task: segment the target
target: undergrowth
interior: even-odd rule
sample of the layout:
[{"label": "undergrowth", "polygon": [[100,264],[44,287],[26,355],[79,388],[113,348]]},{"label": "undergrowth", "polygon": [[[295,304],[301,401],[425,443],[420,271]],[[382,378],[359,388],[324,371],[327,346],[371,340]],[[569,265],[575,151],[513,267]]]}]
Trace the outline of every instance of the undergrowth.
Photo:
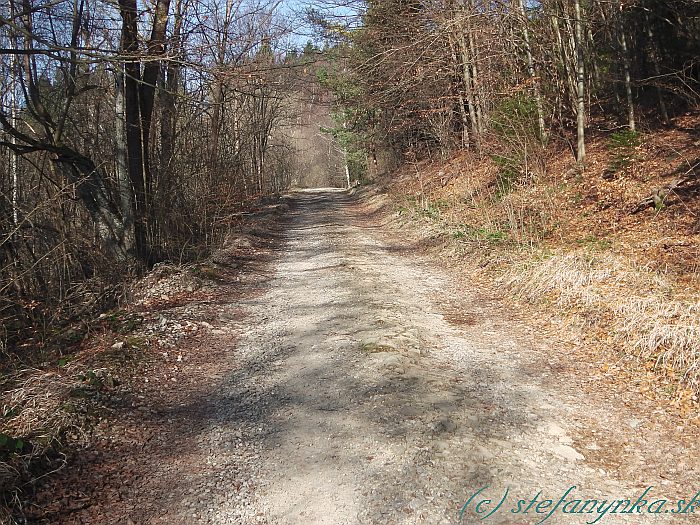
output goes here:
[{"label": "undergrowth", "polygon": [[[633,356],[657,370],[671,373],[679,391],[687,388],[700,393],[700,302],[696,296],[685,297],[678,288],[672,275],[651,266],[641,266],[628,256],[615,253],[615,238],[591,234],[566,242],[557,242],[558,231],[562,227],[556,205],[547,201],[547,191],[560,191],[556,185],[544,183],[530,193],[539,197],[536,206],[526,199],[518,199],[512,183],[517,180],[516,167],[508,159],[492,159],[496,166],[497,190],[490,193],[477,185],[468,186],[467,195],[454,195],[451,201],[437,200],[428,206],[418,207],[416,199],[409,199],[401,209],[401,215],[415,218],[430,219],[431,228],[437,229],[446,241],[458,247],[464,261],[482,273],[485,269],[493,275],[500,289],[506,290],[517,300],[556,310],[557,314],[569,319],[585,336],[622,354]],[[637,133],[621,132],[612,135],[609,146],[615,168],[619,169],[633,161],[639,138]]]},{"label": "undergrowth", "polygon": [[611,154],[609,165],[603,174],[607,178],[611,178],[625,171],[634,161],[636,157],[636,148],[641,144],[641,138],[639,132],[628,130],[623,130],[611,134],[608,140],[608,148]]},{"label": "undergrowth", "polygon": [[513,264],[498,280],[519,299],[536,304],[547,299],[559,308],[575,311],[582,324],[582,328],[589,333],[600,331],[601,335],[609,334],[619,351],[631,354],[643,360],[653,360],[656,366],[670,366],[678,372],[678,380],[696,390],[700,390],[700,301],[680,298],[668,276],[645,268],[637,268],[629,261],[612,254],[596,255],[589,253],[559,253],[538,259],[537,264]]},{"label": "undergrowth", "polygon": [[[99,332],[98,340],[92,341],[97,351],[85,354],[79,344],[68,345],[59,353],[45,353],[46,363],[41,363],[42,369],[30,368],[8,371],[1,377],[0,416],[0,523],[22,523],[22,503],[37,481],[66,465],[68,451],[79,449],[88,443],[91,429],[113,402],[120,397],[125,378],[146,358],[145,349],[149,344],[145,337],[132,334],[142,323],[142,316],[122,310],[114,310],[101,316],[87,327],[85,323],[74,329],[78,335],[68,337],[61,331],[58,341],[63,344],[70,340],[77,343],[83,340],[88,332]],[[115,337],[123,342],[111,346]]]}]

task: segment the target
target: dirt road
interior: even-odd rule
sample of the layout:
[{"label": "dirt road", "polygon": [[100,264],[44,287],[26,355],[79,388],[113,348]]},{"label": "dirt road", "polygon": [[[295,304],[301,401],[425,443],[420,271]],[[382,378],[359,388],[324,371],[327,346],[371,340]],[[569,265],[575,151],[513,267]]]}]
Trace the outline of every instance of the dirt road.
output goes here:
[{"label": "dirt road", "polygon": [[[241,351],[259,367],[233,389],[253,395],[261,445],[258,488],[250,505],[257,520],[282,524],[455,524],[469,496],[484,486],[491,487],[465,507],[462,522],[477,523],[476,502],[489,496],[494,502],[478,509],[485,514],[510,490],[503,505],[488,518],[492,523],[533,523],[546,516],[546,505],[527,514],[510,512],[520,499],[557,500],[572,486],[577,486],[568,499],[636,499],[646,487],[626,484],[585,460],[601,448],[594,436],[619,422],[612,416],[593,429],[587,428],[588,441],[585,448],[573,445],[584,413],[589,416],[596,410],[578,400],[557,393],[545,345],[523,327],[509,321],[498,309],[458,290],[447,275],[430,266],[429,261],[405,253],[400,244],[382,242],[345,192],[319,191],[298,194],[293,201],[284,250],[267,293],[248,305],[252,321],[240,344]],[[583,523],[599,516],[606,523],[682,520],[684,516],[628,516],[587,510],[582,514],[552,513],[551,523]],[[212,523],[228,523],[226,505],[208,515]],[[443,315],[448,304],[458,311],[459,323],[450,324]]]},{"label": "dirt road", "polygon": [[[674,472],[656,472],[651,465],[674,447],[652,438],[658,430],[648,415],[637,416],[603,393],[595,400],[582,394],[562,371],[550,342],[527,326],[412,251],[410,242],[387,234],[379,219],[371,222],[348,192],[317,189],[292,196],[284,236],[263,293],[222,304],[206,324],[213,327],[207,344],[225,351],[207,392],[168,411],[167,421],[180,421],[179,430],[160,435],[159,451],[170,443],[174,452],[149,468],[149,475],[121,497],[130,523],[332,525],[474,524],[483,522],[501,524],[550,523],[686,523],[698,515],[676,515]],[[654,487],[644,500],[670,499],[658,514],[620,514],[626,506],[610,507],[613,500],[637,500],[648,486]],[[679,467],[676,475],[697,465],[681,453],[669,462]],[[686,485],[688,499],[700,488]],[[599,459],[620,456],[620,462]]]}]

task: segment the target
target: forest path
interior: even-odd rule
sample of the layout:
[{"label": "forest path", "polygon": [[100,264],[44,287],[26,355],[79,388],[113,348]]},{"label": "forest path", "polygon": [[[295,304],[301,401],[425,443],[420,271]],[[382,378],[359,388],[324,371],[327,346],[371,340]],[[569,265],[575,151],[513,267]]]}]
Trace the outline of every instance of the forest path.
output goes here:
[{"label": "forest path", "polygon": [[[460,521],[460,509],[477,489],[491,486],[465,510],[461,523],[478,523],[475,502],[488,496],[494,501],[479,510],[492,509],[508,488],[506,503],[487,520],[492,523],[536,523],[547,514],[511,514],[518,499],[559,499],[572,484],[577,487],[568,499],[634,498],[643,491],[623,484],[584,458],[600,449],[595,439],[608,433],[608,425],[620,425],[604,406],[597,412],[585,399],[557,392],[556,367],[547,362],[548,348],[529,329],[511,321],[498,307],[460,289],[451,277],[397,239],[388,241],[380,223],[369,222],[354,197],[338,190],[301,191],[293,196],[284,245],[266,293],[243,305],[250,315],[236,351],[247,359],[226,394],[230,401],[217,408],[223,421],[236,421],[245,405],[245,417],[253,420],[259,461],[255,495],[250,503],[248,523],[305,524],[454,524]],[[198,515],[205,523],[235,523],[229,505],[220,505]],[[665,516],[607,514],[602,523],[666,522]],[[549,520],[554,523],[585,523],[598,514],[563,515],[557,510]],[[600,417],[600,425],[592,429],[582,416]]]},{"label": "forest path", "polygon": [[[685,523],[698,517],[664,512],[676,508],[674,497],[690,498],[697,490],[697,454],[683,446],[672,426],[635,396],[630,403],[604,388],[584,386],[595,371],[579,358],[570,358],[556,343],[495,301],[486,299],[471,284],[418,252],[421,247],[398,231],[388,214],[368,207],[367,200],[336,189],[294,192],[271,223],[257,221],[247,235],[233,235],[218,258],[233,272],[191,295],[188,302],[151,314],[167,325],[201,327],[162,355],[162,364],[143,379],[148,389],[127,409],[102,424],[103,439],[44,490],[44,497],[60,510],[30,523],[157,525],[355,525],[522,524],[644,523]],[[652,484],[652,498],[670,498],[661,515],[613,513],[603,500],[636,499]],[[605,514],[586,507],[582,514],[562,514],[563,504],[547,519],[550,508],[575,484],[565,501],[599,499]],[[506,496],[502,506],[484,521],[480,520]],[[247,240],[267,238],[265,250]],[[567,510],[583,510],[573,502]]]}]

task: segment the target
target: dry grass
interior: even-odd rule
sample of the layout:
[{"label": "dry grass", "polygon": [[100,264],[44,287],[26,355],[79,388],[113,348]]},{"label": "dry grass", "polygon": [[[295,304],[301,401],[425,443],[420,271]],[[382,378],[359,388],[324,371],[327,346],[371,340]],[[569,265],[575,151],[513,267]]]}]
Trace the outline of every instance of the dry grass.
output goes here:
[{"label": "dry grass", "polygon": [[66,435],[70,435],[72,443],[82,442],[85,438],[84,425],[85,414],[84,399],[75,395],[86,385],[73,374],[60,375],[55,373],[33,373],[27,370],[23,379],[18,380],[13,388],[4,392],[2,396],[2,423],[0,427],[0,433],[12,439],[21,439],[25,446],[12,453],[5,452],[0,465],[0,491],[5,497],[12,496],[12,489],[21,481],[32,477],[31,472],[33,462],[49,453],[65,440]]},{"label": "dry grass", "polygon": [[527,259],[523,264],[511,266],[498,281],[513,291],[516,298],[532,303],[541,302],[544,298],[549,299],[559,306],[577,306],[589,308],[601,302],[600,287],[614,280],[614,273],[610,267],[601,263],[601,259],[573,254],[564,254],[560,255],[541,255]]},{"label": "dry grass", "polygon": [[626,300],[618,309],[618,321],[616,325],[616,334],[620,342],[632,352],[644,358],[655,359],[657,365],[669,367],[682,373],[682,380],[696,391],[700,391],[700,302],[682,301],[660,297],[637,297]]},{"label": "dry grass", "polygon": [[81,427],[75,424],[75,413],[80,400],[74,396],[85,384],[76,379],[75,375],[61,375],[49,372],[42,374],[30,375],[17,387],[3,394],[3,409],[6,414],[16,414],[7,418],[3,427],[14,435],[31,437],[35,452],[40,453],[52,444],[55,437],[70,429],[78,433]]},{"label": "dry grass", "polygon": [[84,447],[89,442],[92,425],[101,417],[113,396],[117,394],[119,380],[113,375],[117,373],[122,377],[128,373],[124,368],[115,369],[116,362],[112,365],[103,339],[99,337],[95,341],[95,353],[86,352],[75,357],[75,361],[47,367],[43,370],[34,368],[19,370],[3,379],[0,403],[0,523],[21,523],[24,503],[38,481],[65,467],[67,453]]},{"label": "dry grass", "polygon": [[682,380],[697,390],[700,386],[700,301],[681,299],[670,278],[653,270],[637,268],[629,261],[614,255],[594,256],[584,253],[567,253],[528,260],[525,264],[511,266],[499,279],[500,283],[513,292],[516,298],[532,303],[550,302],[565,311],[576,313],[584,329],[605,331],[610,335],[617,348],[646,360],[654,360],[657,365],[678,371]]}]

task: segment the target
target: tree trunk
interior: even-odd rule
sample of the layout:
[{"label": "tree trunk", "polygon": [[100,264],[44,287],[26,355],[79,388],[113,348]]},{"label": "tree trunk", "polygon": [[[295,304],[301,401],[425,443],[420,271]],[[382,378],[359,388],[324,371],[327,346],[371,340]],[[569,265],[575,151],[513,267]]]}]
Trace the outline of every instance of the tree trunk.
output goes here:
[{"label": "tree trunk", "polygon": [[577,48],[575,32],[576,28],[575,21],[572,25],[572,20],[567,3],[565,0],[562,4],[562,16],[566,30],[567,40],[562,42],[562,46],[563,54],[566,66],[566,72],[569,89],[568,91],[569,95],[571,111],[575,116],[577,113],[577,106],[578,100],[577,93],[578,89],[577,82]]},{"label": "tree trunk", "polygon": [[534,66],[529,34],[528,24],[528,20],[525,9],[525,0],[518,0],[523,28],[523,38],[525,47],[528,71],[530,79],[533,84],[533,91],[535,99],[538,121],[539,140],[546,143],[547,137],[545,127],[539,83]]},{"label": "tree trunk", "polygon": [[[12,180],[12,191],[11,200],[13,225],[16,230],[19,223],[19,180],[17,154],[11,147],[9,152],[10,158],[10,169]],[[9,101],[10,107],[10,122],[12,127],[16,127],[17,112],[16,89],[17,91],[16,80],[16,72],[14,72],[10,80],[10,97]],[[9,138],[12,145],[16,145],[16,138],[11,134]],[[14,67],[16,64],[17,58],[13,56],[12,61]]]},{"label": "tree trunk", "polygon": [[162,108],[160,138],[161,151],[159,161],[159,182],[159,190],[163,196],[169,195],[171,183],[170,167],[172,162],[175,148],[177,116],[176,105],[180,82],[180,66],[177,61],[181,48],[181,34],[184,15],[182,8],[182,0],[177,0],[175,6],[175,15],[171,49],[173,59],[167,62],[164,84],[165,88],[161,93]]},{"label": "tree trunk", "polygon": [[144,200],[147,211],[150,205],[149,200],[152,193],[152,179],[150,171],[150,134],[156,89],[161,69],[161,61],[155,57],[163,57],[165,49],[165,36],[168,19],[170,0],[156,0],[151,35],[147,45],[148,57],[143,66],[142,80],[139,86],[139,98],[141,126],[140,125],[144,187]]},{"label": "tree trunk", "polygon": [[[465,101],[462,90],[458,85],[456,91],[458,98],[459,111],[462,127],[462,147],[467,149],[470,147],[469,132],[469,124],[467,110],[465,106],[466,101]],[[452,60],[456,69],[460,68],[459,60],[458,60],[453,37],[451,33],[448,36]]]},{"label": "tree trunk", "polygon": [[[471,58],[470,64],[471,66],[471,77],[473,85],[473,95],[476,112],[477,131],[481,135],[483,135],[485,129],[484,120],[485,117],[483,99],[479,82],[479,76],[477,63],[478,61],[478,52],[475,43],[472,24],[468,22],[467,26],[467,30],[468,41]],[[472,7],[471,1],[469,4],[470,8]]]},{"label": "tree trunk", "polygon": [[463,30],[460,29],[458,42],[459,42],[461,54],[461,61],[463,80],[469,115],[471,123],[472,133],[474,138],[478,150],[480,141],[479,126],[477,115],[470,64],[471,59],[464,34]]},{"label": "tree trunk", "polygon": [[628,108],[628,126],[631,132],[636,131],[635,113],[634,108],[632,88],[631,84],[630,65],[630,59],[626,36],[622,21],[620,19],[619,36],[622,54],[622,58],[624,78],[624,85]]},{"label": "tree trunk", "polygon": [[146,225],[149,207],[149,193],[151,186],[149,155],[150,130],[154,103],[155,91],[161,66],[160,56],[164,53],[164,43],[170,0],[157,0],[153,17],[153,24],[150,39],[148,43],[148,60],[139,54],[138,13],[136,0],[119,0],[120,12],[122,19],[121,50],[126,57],[124,68],[124,96],[127,154],[127,166],[135,198],[134,230],[138,255],[141,260],[147,261],[149,254]]},{"label": "tree trunk", "polygon": [[138,251],[136,245],[134,226],[135,206],[133,189],[129,175],[126,138],[125,115],[124,86],[124,74],[120,70],[116,75],[115,106],[115,135],[117,192],[119,199],[119,206],[122,222],[124,250],[135,257]]},{"label": "tree trunk", "polygon": [[577,119],[577,162],[581,164],[585,162],[585,95],[585,74],[584,63],[583,40],[583,25],[581,13],[580,0],[574,0],[575,18],[576,69],[577,95],[577,109],[576,113]]},{"label": "tree trunk", "polygon": [[134,227],[137,255],[141,261],[146,261],[148,253],[146,238],[145,220],[146,214],[144,155],[139,85],[141,78],[141,66],[139,54],[137,20],[138,14],[136,0],[119,0],[120,10],[122,18],[121,51],[127,57],[124,66],[124,96],[127,167],[134,197]]},{"label": "tree trunk", "polygon": [[[657,53],[655,36],[649,22],[649,17],[647,13],[646,19],[647,27],[647,34],[649,39],[650,51],[650,56],[654,69],[655,76],[660,79],[661,75],[659,60]],[[659,106],[661,113],[663,122],[665,125],[669,125],[670,121],[667,109],[661,88],[657,84],[656,89],[659,102]]]}]

